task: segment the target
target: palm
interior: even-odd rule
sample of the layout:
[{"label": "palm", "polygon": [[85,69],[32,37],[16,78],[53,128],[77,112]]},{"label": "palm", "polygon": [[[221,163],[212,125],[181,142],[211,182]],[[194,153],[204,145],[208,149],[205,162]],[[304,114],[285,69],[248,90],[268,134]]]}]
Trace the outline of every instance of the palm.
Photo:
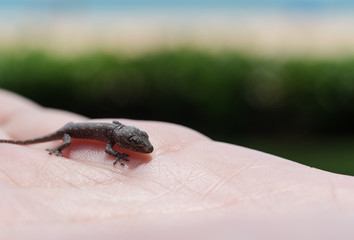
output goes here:
[{"label": "palm", "polygon": [[[305,212],[320,212],[325,209],[334,213],[339,209],[353,210],[354,184],[352,177],[338,175],[314,169],[270,155],[233,145],[213,141],[191,129],[167,123],[121,120],[124,124],[136,126],[148,132],[155,150],[150,156],[124,151],[131,155],[126,167],[112,165],[114,158],[104,153],[105,143],[82,141],[73,141],[72,145],[64,151],[64,157],[50,156],[44,149],[56,146],[59,142],[51,142],[33,145],[22,146],[7,144],[0,144],[0,195],[0,225],[40,224],[62,224],[95,222],[100,224],[104,219],[119,223],[121,228],[132,223],[146,225],[145,219],[153,216],[159,221],[168,221],[172,219],[187,218],[191,212],[195,221],[204,219],[206,212],[226,218],[240,218],[249,214],[281,215]],[[0,101],[3,105],[0,110],[0,138],[9,138],[22,139],[39,136],[55,130],[68,122],[86,121],[84,117],[64,112],[44,109],[26,100],[5,92],[0,92]]]}]

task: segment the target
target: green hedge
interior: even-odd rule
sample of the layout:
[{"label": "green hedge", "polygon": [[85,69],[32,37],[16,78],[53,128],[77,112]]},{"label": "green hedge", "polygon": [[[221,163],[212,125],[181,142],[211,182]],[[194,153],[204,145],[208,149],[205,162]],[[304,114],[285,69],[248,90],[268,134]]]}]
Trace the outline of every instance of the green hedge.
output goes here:
[{"label": "green hedge", "polygon": [[354,58],[330,59],[299,58],[295,59],[265,58],[236,53],[210,53],[187,49],[171,51],[161,51],[134,57],[129,57],[111,53],[92,53],[73,57],[69,56],[64,57],[39,51],[9,51],[0,54],[0,87],[17,92],[34,100],[45,106],[61,108],[80,113],[92,117],[120,117],[168,121],[184,124],[212,135],[217,133],[231,136],[237,134],[305,134],[354,133]]}]

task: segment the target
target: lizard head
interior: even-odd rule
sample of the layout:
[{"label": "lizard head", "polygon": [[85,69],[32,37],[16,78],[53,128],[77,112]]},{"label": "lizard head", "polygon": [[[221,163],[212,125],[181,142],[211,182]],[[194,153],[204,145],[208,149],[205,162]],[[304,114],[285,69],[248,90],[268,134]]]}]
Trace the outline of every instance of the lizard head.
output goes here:
[{"label": "lizard head", "polygon": [[137,128],[130,126],[123,125],[122,127],[116,128],[113,132],[113,137],[118,147],[136,152],[143,153],[150,153],[153,151],[153,147],[149,140],[149,137],[147,133]]}]

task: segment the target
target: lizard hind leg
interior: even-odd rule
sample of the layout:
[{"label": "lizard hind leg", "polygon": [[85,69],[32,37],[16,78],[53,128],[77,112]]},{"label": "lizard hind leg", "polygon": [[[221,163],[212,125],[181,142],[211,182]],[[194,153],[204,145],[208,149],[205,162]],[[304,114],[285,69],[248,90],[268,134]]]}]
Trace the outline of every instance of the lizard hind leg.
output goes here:
[{"label": "lizard hind leg", "polygon": [[63,139],[64,142],[60,145],[52,149],[46,149],[49,153],[50,154],[54,154],[58,156],[63,156],[62,150],[66,148],[71,144],[72,140],[69,134],[64,134]]}]

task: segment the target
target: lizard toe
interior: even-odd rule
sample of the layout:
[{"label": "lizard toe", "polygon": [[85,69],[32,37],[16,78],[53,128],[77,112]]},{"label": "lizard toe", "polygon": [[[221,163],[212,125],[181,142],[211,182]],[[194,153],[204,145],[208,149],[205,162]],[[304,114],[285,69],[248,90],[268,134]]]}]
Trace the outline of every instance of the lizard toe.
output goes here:
[{"label": "lizard toe", "polygon": [[53,148],[55,149],[46,149],[49,153],[50,155],[55,154],[57,156],[63,156],[63,153],[59,151],[60,150]]}]

